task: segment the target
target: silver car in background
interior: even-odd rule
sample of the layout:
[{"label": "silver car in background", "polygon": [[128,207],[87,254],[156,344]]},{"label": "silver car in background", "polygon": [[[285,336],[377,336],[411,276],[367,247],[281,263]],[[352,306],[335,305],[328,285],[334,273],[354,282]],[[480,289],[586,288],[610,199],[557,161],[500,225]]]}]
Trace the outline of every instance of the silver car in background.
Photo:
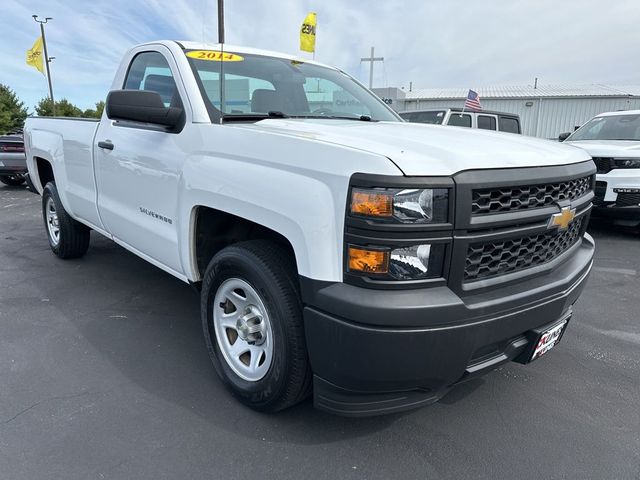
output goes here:
[{"label": "silver car in background", "polygon": [[26,181],[27,171],[26,159],[24,145],[22,136],[17,134],[0,136],[0,182],[12,186],[18,186],[22,184]]}]

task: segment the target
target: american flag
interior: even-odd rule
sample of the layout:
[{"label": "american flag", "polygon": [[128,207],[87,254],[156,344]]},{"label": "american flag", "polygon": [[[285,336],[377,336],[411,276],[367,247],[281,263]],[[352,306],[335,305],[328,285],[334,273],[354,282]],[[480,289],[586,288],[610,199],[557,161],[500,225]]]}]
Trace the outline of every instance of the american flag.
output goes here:
[{"label": "american flag", "polygon": [[465,101],[464,108],[474,111],[478,111],[482,110],[479,95],[474,90],[469,90],[468,95]]}]

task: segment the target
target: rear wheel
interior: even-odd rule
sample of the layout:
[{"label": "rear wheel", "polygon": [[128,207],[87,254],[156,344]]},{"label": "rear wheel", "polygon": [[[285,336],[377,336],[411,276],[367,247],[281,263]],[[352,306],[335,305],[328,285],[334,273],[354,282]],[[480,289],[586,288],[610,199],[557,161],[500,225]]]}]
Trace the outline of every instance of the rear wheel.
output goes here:
[{"label": "rear wheel", "polygon": [[42,201],[43,218],[50,246],[54,254],[60,258],[65,259],[77,258],[83,256],[86,252],[89,246],[90,238],[90,229],[86,226],[76,221],[66,212],[61,202],[54,182],[49,182],[45,187],[43,192]]},{"label": "rear wheel", "polygon": [[18,186],[22,185],[25,181],[25,176],[22,174],[17,174],[13,175],[4,175],[0,176],[0,182],[10,186]]},{"label": "rear wheel", "polygon": [[264,241],[247,241],[225,248],[212,258],[203,280],[201,303],[203,329],[210,356],[218,374],[231,392],[243,403],[256,410],[273,412],[292,406],[308,396],[311,386],[311,373],[308,361],[302,321],[302,309],[298,291],[295,267],[284,260],[291,256],[275,243]]}]

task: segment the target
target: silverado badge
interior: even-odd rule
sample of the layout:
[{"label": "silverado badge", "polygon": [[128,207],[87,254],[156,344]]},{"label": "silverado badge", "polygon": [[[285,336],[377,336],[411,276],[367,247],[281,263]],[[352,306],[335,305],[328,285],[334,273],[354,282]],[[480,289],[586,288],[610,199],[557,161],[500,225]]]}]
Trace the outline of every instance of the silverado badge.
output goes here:
[{"label": "silverado badge", "polygon": [[560,213],[554,214],[551,217],[548,224],[548,228],[552,228],[556,227],[561,230],[566,230],[570,224],[574,219],[576,215],[576,208],[567,207],[562,208]]}]

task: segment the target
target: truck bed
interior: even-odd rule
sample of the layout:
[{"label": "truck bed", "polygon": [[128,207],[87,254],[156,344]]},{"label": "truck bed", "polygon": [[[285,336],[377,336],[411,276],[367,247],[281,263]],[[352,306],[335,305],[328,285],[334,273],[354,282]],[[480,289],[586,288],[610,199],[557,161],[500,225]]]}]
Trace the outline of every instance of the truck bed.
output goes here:
[{"label": "truck bed", "polygon": [[26,142],[28,142],[30,154],[27,159],[27,166],[37,188],[41,192],[44,185],[39,177],[36,162],[38,157],[54,159],[57,185],[62,202],[69,213],[75,218],[90,222],[94,225],[100,225],[96,204],[96,184],[93,157],[94,140],[100,120],[74,117],[30,117],[25,122]]}]

